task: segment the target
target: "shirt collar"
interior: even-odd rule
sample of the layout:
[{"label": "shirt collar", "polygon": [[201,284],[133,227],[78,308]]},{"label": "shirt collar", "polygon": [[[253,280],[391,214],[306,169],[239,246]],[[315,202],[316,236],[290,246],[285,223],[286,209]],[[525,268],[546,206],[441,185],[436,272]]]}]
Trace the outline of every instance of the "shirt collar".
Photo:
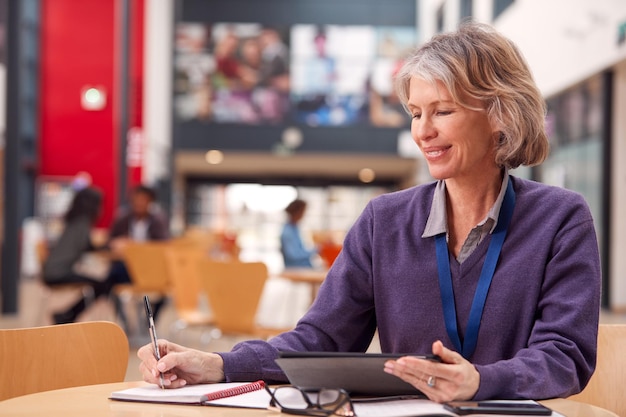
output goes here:
[{"label": "shirt collar", "polygon": [[[431,237],[443,233],[447,233],[447,222],[445,180],[439,180],[436,185],[431,206],[430,212],[422,237],[423,238]],[[500,210],[509,180],[508,170],[505,169],[501,186],[497,199],[484,220],[479,223],[480,226],[485,223],[490,219],[494,221],[489,233],[492,233],[497,224]]]}]

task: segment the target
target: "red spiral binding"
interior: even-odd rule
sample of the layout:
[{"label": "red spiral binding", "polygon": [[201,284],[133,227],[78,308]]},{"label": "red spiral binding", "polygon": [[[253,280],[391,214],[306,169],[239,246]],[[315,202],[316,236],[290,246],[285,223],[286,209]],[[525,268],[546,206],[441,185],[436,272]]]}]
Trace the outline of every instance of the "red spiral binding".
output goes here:
[{"label": "red spiral binding", "polygon": [[264,381],[260,380],[258,381],[243,385],[210,393],[206,394],[205,393],[206,401],[211,401],[230,397],[235,396],[254,391],[264,389],[265,385]]}]

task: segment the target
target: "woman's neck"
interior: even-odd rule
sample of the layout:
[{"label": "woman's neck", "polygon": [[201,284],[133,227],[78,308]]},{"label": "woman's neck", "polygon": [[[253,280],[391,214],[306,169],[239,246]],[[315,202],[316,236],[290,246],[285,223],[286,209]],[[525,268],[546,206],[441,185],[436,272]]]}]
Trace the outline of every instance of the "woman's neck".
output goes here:
[{"label": "woman's neck", "polygon": [[479,178],[475,178],[470,181],[461,181],[454,179],[446,179],[446,207],[449,237],[449,244],[457,256],[465,240],[472,229],[485,218],[497,199],[501,188],[503,171],[499,170]]}]

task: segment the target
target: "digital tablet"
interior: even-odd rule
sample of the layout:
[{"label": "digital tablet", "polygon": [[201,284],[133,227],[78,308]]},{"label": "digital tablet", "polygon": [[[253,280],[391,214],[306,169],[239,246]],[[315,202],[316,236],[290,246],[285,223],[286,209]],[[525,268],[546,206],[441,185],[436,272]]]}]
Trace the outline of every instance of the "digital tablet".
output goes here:
[{"label": "digital tablet", "polygon": [[431,355],[399,354],[383,354],[331,352],[281,352],[276,362],[285,373],[291,384],[303,389],[341,388],[354,395],[371,396],[382,396],[409,395],[424,396],[421,392],[413,386],[394,376],[384,372],[384,363],[390,359],[395,359],[405,356],[413,356],[426,359],[439,361],[438,357]]}]

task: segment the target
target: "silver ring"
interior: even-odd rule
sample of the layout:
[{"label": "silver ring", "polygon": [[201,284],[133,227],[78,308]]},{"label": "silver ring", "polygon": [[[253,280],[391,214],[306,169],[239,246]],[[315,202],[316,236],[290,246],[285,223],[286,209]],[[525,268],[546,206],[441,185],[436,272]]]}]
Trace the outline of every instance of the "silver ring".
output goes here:
[{"label": "silver ring", "polygon": [[436,378],[433,376],[429,376],[426,383],[428,387],[434,388],[436,384]]}]

